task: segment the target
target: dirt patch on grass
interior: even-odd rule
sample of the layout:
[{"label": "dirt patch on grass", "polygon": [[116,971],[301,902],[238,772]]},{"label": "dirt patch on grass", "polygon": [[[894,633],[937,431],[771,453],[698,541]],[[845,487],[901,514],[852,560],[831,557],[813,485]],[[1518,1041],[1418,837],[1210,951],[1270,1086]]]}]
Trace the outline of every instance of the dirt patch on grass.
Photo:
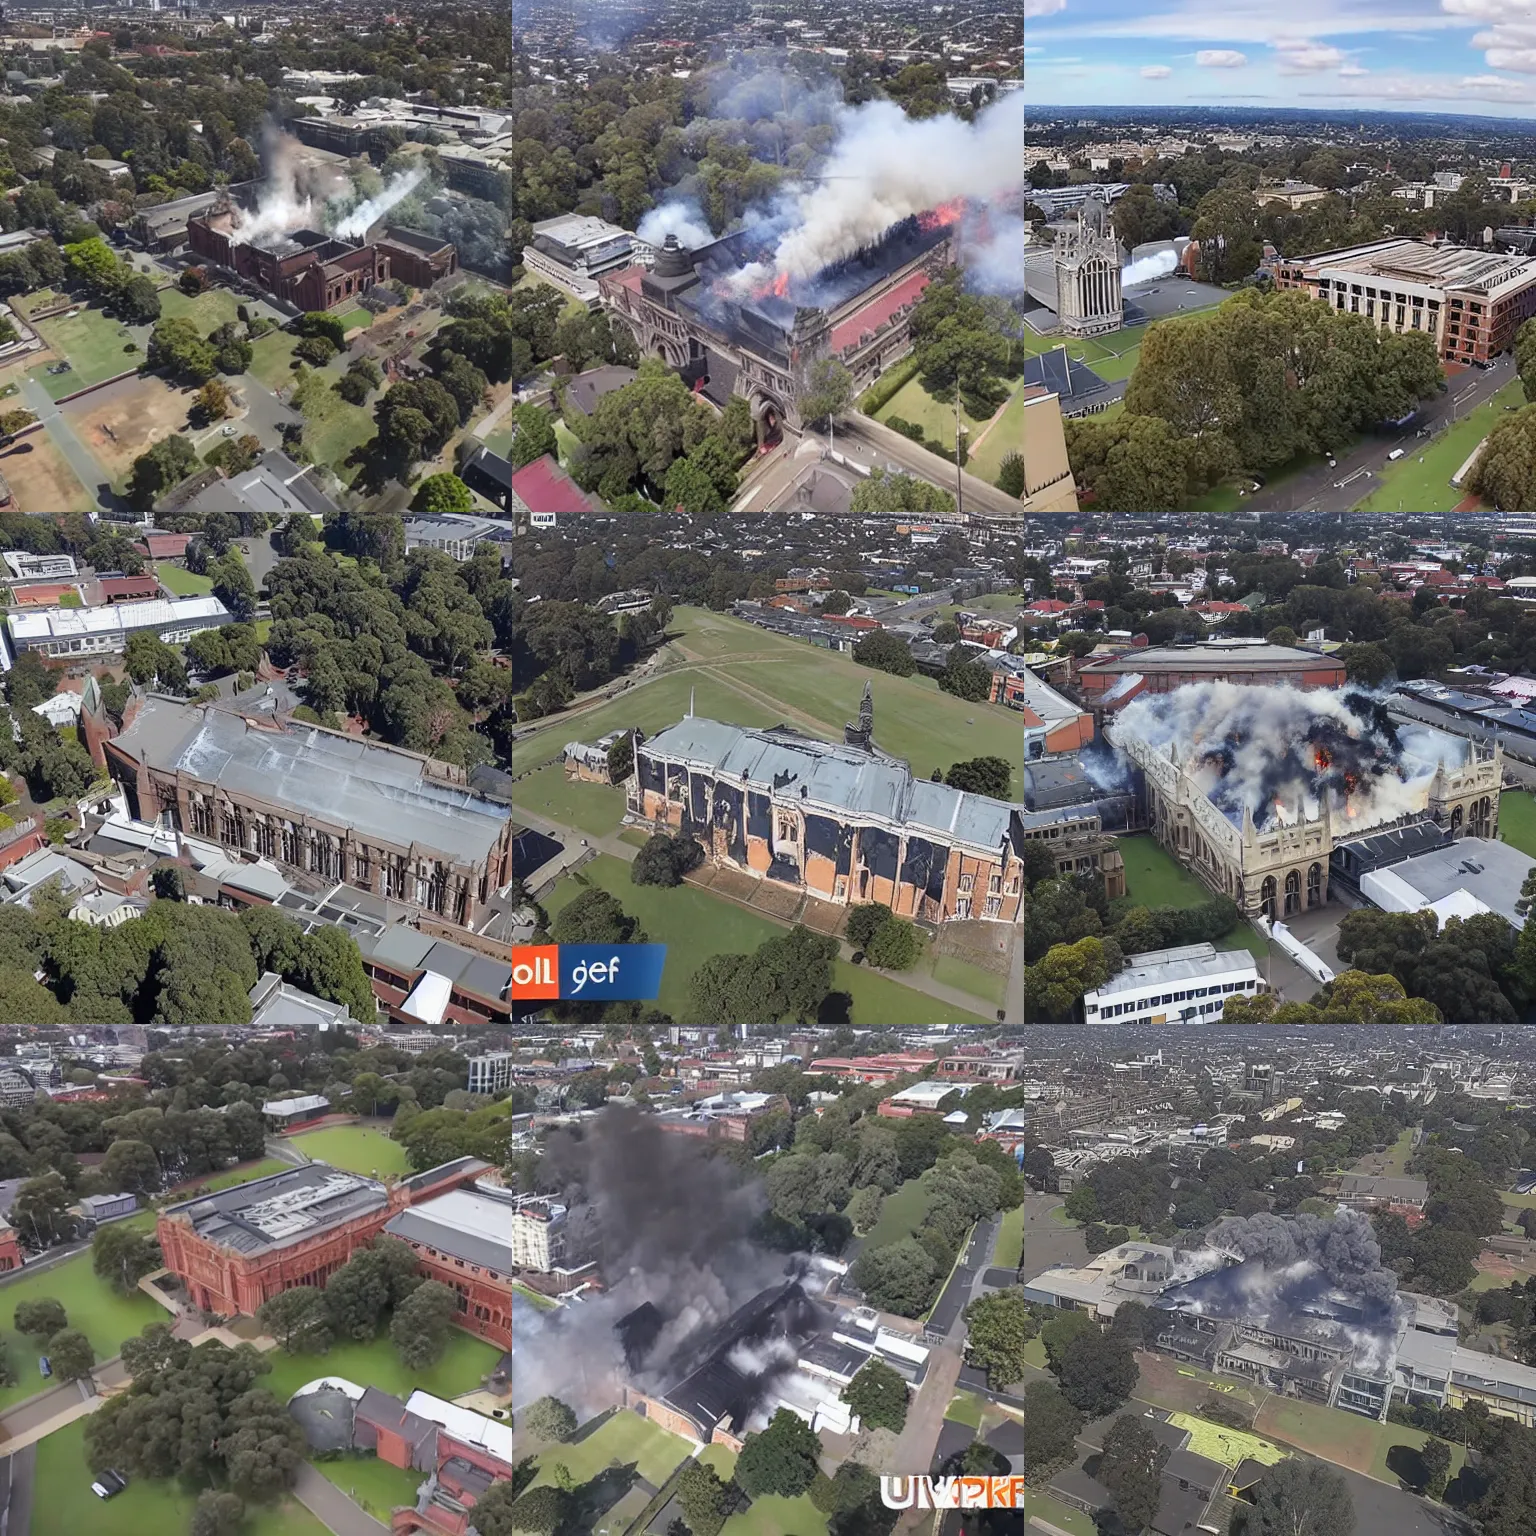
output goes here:
[{"label": "dirt patch on grass", "polygon": [[28,512],[89,511],[97,506],[94,489],[85,488],[45,431],[36,431],[0,455],[0,470],[13,491],[17,511]]},{"label": "dirt patch on grass", "polygon": [[63,407],[67,420],[116,484],[126,479],[133,461],[159,440],[187,429],[187,414],[193,398],[154,376],[142,376],[123,381]]}]

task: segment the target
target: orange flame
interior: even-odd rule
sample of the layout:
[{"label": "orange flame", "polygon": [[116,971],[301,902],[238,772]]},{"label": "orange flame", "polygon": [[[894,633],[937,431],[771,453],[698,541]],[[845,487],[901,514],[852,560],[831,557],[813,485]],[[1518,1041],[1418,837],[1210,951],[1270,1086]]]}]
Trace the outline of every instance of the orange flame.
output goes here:
[{"label": "orange flame", "polygon": [[922,231],[929,232],[956,224],[964,214],[966,206],[965,198],[957,198],[940,205],[933,210],[918,214],[919,227]]}]

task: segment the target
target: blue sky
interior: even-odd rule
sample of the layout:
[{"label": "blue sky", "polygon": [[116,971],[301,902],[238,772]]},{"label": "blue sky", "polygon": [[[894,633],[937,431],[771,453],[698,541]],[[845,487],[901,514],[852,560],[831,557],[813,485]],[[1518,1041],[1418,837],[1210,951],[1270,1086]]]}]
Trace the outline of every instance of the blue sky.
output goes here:
[{"label": "blue sky", "polygon": [[1536,0],[1127,0],[1024,0],[1027,97],[1036,104],[1278,105],[1304,108],[1365,107],[1536,117]]}]

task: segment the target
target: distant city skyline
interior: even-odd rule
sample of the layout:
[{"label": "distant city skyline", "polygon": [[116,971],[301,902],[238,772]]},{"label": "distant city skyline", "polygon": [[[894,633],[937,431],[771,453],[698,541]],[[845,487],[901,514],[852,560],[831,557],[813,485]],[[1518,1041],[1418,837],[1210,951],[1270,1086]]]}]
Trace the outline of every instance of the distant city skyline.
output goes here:
[{"label": "distant city skyline", "polygon": [[1403,109],[1518,117],[1536,116],[1536,0],[1296,0],[1280,8],[1265,0],[1036,0],[1025,0],[1025,82],[1031,105],[1124,105]]}]

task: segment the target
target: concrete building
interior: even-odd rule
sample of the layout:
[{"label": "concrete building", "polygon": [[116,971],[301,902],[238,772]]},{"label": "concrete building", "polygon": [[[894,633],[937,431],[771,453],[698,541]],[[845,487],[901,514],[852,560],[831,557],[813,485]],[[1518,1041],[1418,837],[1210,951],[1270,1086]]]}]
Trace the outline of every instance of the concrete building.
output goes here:
[{"label": "concrete building", "polygon": [[1339,1182],[1338,1199],[1341,1204],[1362,1208],[1385,1207],[1423,1212],[1428,1199],[1428,1183],[1424,1179],[1365,1175],[1349,1173],[1342,1176]]},{"label": "concrete building", "polygon": [[285,1132],[324,1117],[330,1112],[330,1101],[323,1095],[306,1095],[265,1102],[261,1107],[261,1113],[269,1128],[277,1132]]},{"label": "concrete building", "polygon": [[634,769],[625,789],[628,814],[636,822],[662,830],[699,829],[708,855],[714,862],[803,889],[819,899],[841,905],[883,901],[899,915],[931,922],[972,919],[1016,923],[1022,910],[1023,807],[917,778],[906,763],[888,757],[872,745],[873,706],[867,691],[858,726],[847,726],[843,746],[816,740],[783,726],[758,731],[689,716],[646,741],[637,732]]},{"label": "concrete building", "polygon": [[1,557],[10,575],[18,581],[74,581],[78,574],[74,558],[67,555],[43,555],[20,551],[7,551]]},{"label": "concrete building", "polygon": [[79,1204],[82,1214],[90,1221],[97,1222],[130,1214],[138,1208],[138,1198],[129,1192],[116,1193],[82,1197]]},{"label": "concrete building", "polygon": [[1199,944],[1129,956],[1126,968],[1102,986],[1084,995],[1083,1002],[1086,1023],[1122,1021],[1135,1025],[1220,1022],[1226,1000],[1234,995],[1249,998],[1268,990],[1249,950],[1217,951],[1212,943]]},{"label": "concrete building", "polygon": [[[1496,912],[1519,931],[1527,919],[1515,910],[1522,886],[1536,861],[1512,846],[1497,840],[1497,793],[1452,808],[1450,830],[1454,842],[1361,875],[1359,883],[1362,896],[1386,912],[1435,911],[1443,927],[1450,919]],[[1459,836],[1471,823],[1472,836]]]},{"label": "concrete building", "polygon": [[7,620],[12,644],[17,654],[30,649],[48,657],[66,659],[84,656],[122,654],[130,635],[148,630],[169,644],[182,644],[196,634],[234,621],[220,600],[207,595],[115,603],[97,608],[47,608],[12,613]]},{"label": "concrete building", "polygon": [[1381,329],[1429,334],[1442,361],[1450,363],[1485,362],[1513,347],[1515,332],[1536,310],[1536,260],[1398,237],[1281,262],[1274,270],[1276,287],[1305,290],[1341,312],[1362,315]]},{"label": "concrete building", "polygon": [[499,1051],[470,1057],[468,1061],[468,1092],[488,1095],[510,1090],[512,1082],[512,1067],[515,1057],[511,1051]]},{"label": "concrete building", "polygon": [[563,1266],[567,1256],[565,1231],[568,1213],[565,1205],[548,1197],[523,1196],[513,1204],[510,1221],[511,1257],[513,1266],[547,1273]]},{"label": "concrete building", "polygon": [[1094,717],[1023,667],[1014,671],[996,674],[1000,681],[994,700],[1022,712],[1024,719],[1024,759],[1034,761],[1059,754],[1072,754],[1089,745],[1095,734]]},{"label": "concrete building", "polygon": [[322,879],[339,882],[469,928],[511,875],[512,826],[509,808],[474,793],[451,777],[454,771],[425,757],[293,722],[248,718],[228,710],[151,695],[125,731],[103,745],[109,772],[123,789],[132,821],[154,823],[166,815],[175,829]]},{"label": "concrete building", "polygon": [[511,525],[493,519],[460,514],[436,514],[416,513],[406,518],[404,525],[406,554],[418,549],[438,550],[460,563],[470,560],[478,548],[488,545],[501,549],[504,560],[509,559],[513,533]]},{"label": "concrete building", "polygon": [[619,226],[591,215],[565,214],[533,224],[534,240],[522,250],[522,262],[531,271],[593,308],[601,296],[597,280],[603,274],[638,264],[647,268],[655,262],[655,247]]}]

